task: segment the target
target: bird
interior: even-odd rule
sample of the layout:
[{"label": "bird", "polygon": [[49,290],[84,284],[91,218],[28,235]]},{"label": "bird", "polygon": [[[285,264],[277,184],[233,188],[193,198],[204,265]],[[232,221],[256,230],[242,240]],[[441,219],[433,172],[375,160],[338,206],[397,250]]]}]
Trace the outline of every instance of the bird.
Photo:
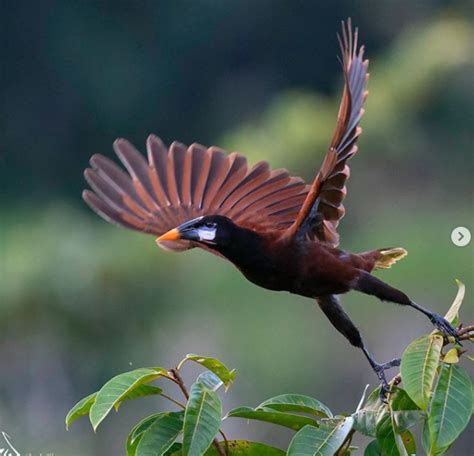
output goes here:
[{"label": "bird", "polygon": [[149,135],[146,145],[147,159],[126,139],[117,139],[112,147],[127,172],[107,157],[97,154],[90,158],[90,167],[83,172],[91,190],[83,190],[83,200],[101,217],[110,223],[156,236],[157,246],[176,253],[197,247],[230,261],[251,283],[270,290],[284,291],[315,300],[331,324],[354,346],[361,349],[379,380],[381,397],[384,401],[390,388],[384,371],[400,365],[400,358],[380,364],[365,345],[359,330],[342,307],[339,296],[353,290],[390,302],[413,308],[425,315],[445,337],[451,336],[459,341],[456,329],[442,316],[418,304],[402,291],[371,274],[376,269],[387,269],[408,254],[404,248],[381,248],[361,253],[351,253],[339,248],[338,225],[345,212],[343,203],[347,192],[346,183],[350,174],[348,162],[358,151],[357,140],[361,134],[360,121],[364,113],[364,103],[367,97],[368,67],[364,46],[358,44],[358,32],[349,19],[342,22],[342,30],[337,36],[340,47],[344,84],[334,133],[320,168],[311,184],[283,169],[272,170],[268,162],[262,161],[250,168],[245,157],[238,152],[228,153],[217,147],[206,147],[197,143],[187,146],[175,140],[168,149],[157,136]]}]

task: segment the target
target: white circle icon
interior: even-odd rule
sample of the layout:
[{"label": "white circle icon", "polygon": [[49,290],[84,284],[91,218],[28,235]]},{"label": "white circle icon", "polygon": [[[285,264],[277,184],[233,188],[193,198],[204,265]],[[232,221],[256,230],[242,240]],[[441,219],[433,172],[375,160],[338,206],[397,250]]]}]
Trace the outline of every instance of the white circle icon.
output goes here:
[{"label": "white circle icon", "polygon": [[467,246],[470,243],[471,239],[471,233],[468,228],[461,226],[456,228],[452,231],[451,235],[451,239],[454,245],[461,247]]}]

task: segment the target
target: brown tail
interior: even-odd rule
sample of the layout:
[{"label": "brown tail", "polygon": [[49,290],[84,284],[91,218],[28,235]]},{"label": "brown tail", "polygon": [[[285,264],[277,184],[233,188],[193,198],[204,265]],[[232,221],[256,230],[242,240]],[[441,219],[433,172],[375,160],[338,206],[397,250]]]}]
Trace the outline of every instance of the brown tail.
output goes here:
[{"label": "brown tail", "polygon": [[361,257],[365,263],[361,269],[367,270],[369,272],[375,269],[388,269],[395,263],[403,258],[407,255],[407,251],[402,248],[399,247],[395,248],[386,248],[362,253],[357,256]]},{"label": "brown tail", "polygon": [[386,269],[390,268],[393,264],[407,256],[408,252],[404,249],[400,247],[396,247],[398,248],[381,249],[378,251],[379,255],[375,262],[374,269]]}]

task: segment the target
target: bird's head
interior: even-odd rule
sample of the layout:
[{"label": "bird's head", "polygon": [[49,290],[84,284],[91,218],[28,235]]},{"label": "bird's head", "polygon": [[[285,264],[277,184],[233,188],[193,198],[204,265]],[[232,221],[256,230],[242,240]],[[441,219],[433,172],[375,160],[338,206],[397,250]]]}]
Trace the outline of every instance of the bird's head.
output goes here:
[{"label": "bird's head", "polygon": [[160,236],[157,240],[157,243],[184,240],[205,244],[209,246],[224,247],[231,241],[232,235],[238,228],[229,218],[219,215],[210,215],[196,218],[186,222]]}]

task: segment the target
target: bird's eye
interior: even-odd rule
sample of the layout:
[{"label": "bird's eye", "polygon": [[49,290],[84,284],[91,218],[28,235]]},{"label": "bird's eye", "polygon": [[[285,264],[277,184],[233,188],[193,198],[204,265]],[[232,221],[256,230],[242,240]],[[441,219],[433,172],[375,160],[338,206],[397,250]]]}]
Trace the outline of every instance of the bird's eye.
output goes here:
[{"label": "bird's eye", "polygon": [[211,222],[206,222],[205,225],[206,228],[212,229],[216,227],[216,224]]}]

